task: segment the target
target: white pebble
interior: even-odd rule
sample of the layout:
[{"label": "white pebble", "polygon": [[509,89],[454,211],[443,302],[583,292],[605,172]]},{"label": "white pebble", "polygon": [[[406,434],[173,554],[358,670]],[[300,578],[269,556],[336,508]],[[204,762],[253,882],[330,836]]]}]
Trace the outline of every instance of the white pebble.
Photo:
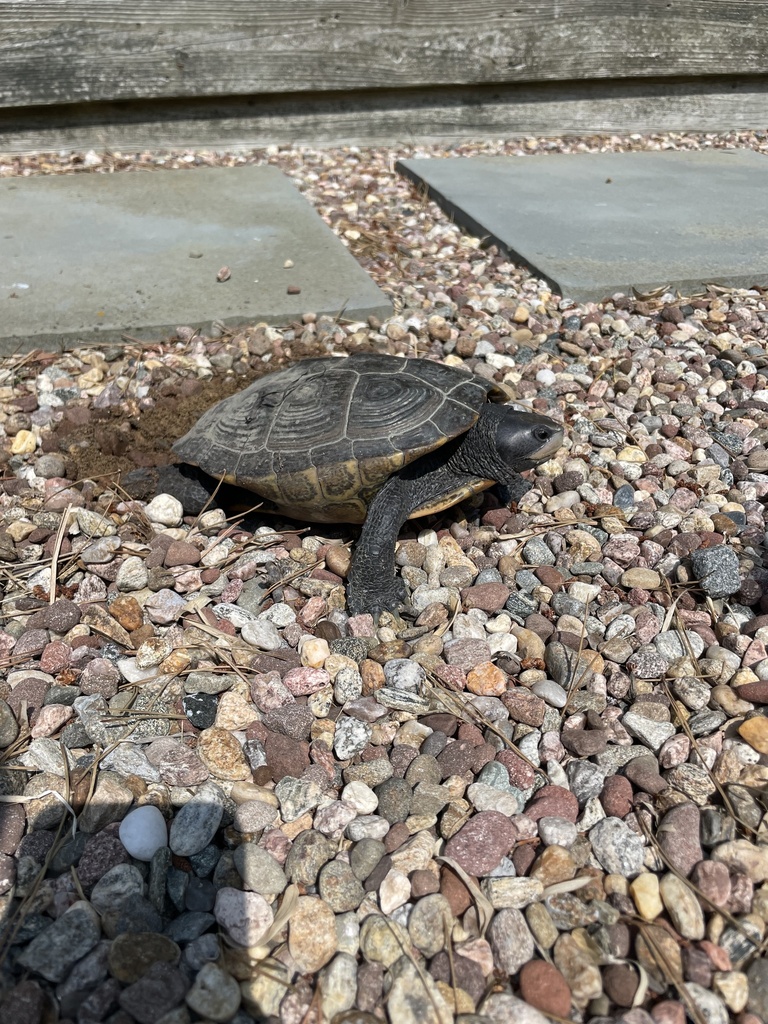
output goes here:
[{"label": "white pebble", "polygon": [[161,493],[151,500],[146,506],[144,510],[147,517],[151,522],[166,526],[176,526],[182,521],[183,513],[183,506],[179,500],[168,494]]},{"label": "white pebble", "polygon": [[129,812],[120,824],[118,837],[129,854],[137,860],[147,862],[151,860],[156,851],[168,845],[167,825],[161,811],[153,805],[144,805]]},{"label": "white pebble", "polygon": [[241,635],[245,642],[259,649],[267,651],[276,650],[283,646],[283,641],[274,625],[268,621],[261,619],[251,622],[247,622],[242,626]]},{"label": "white pebble", "polygon": [[341,794],[341,801],[356,811],[358,815],[372,815],[378,805],[378,798],[374,791],[364,783],[359,781],[352,781],[345,786]]}]

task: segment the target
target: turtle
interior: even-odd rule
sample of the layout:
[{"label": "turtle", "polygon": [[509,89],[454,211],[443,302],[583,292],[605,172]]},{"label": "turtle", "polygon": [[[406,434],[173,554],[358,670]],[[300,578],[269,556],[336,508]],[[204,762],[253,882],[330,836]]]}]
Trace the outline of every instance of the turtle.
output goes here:
[{"label": "turtle", "polygon": [[399,615],[406,597],[404,583],[394,574],[397,535],[407,519],[434,514],[496,484],[507,502],[517,499],[531,487],[519,474],[555,454],[564,439],[561,427],[550,418],[505,404],[511,397],[504,386],[461,367],[425,359],[360,352],[347,357],[327,356],[306,359],[267,375],[208,409],[172,449],[182,464],[165,467],[160,487],[180,499],[187,515],[197,515],[211,500],[222,481],[255,493],[263,500],[260,509],[318,523],[362,523],[362,528],[347,578],[346,604],[350,614],[392,612]]}]

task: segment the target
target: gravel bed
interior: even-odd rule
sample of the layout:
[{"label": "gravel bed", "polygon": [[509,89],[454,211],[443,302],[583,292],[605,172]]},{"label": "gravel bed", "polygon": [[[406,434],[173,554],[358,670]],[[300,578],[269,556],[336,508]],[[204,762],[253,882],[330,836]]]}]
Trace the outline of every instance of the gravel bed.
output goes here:
[{"label": "gravel bed", "polygon": [[[0,1024],[187,1024],[191,1022],[376,1024],[541,1024],[548,1018],[634,1024],[757,1024],[768,1021],[768,718],[768,568],[764,568],[768,482],[768,292],[711,288],[701,295],[612,296],[599,303],[573,303],[459,230],[392,170],[400,156],[439,155],[439,148],[351,149],[0,158],[0,175],[87,172],[269,161],[288,172],[398,307],[388,322],[349,323],[307,314],[288,330],[253,325],[235,334],[179,328],[173,339],[13,357],[0,363],[0,909]],[[119,483],[122,472],[168,460],[168,430],[208,402],[293,358],[361,349],[441,359],[507,383],[522,401],[566,424],[565,447],[531,476],[536,486],[511,510],[487,495],[403,530],[396,560],[415,609],[403,629],[391,617],[347,616],[343,590],[353,532],[207,511],[193,521],[168,494],[132,501]],[[528,141],[456,147],[444,154],[750,146],[768,152],[768,135]]]}]

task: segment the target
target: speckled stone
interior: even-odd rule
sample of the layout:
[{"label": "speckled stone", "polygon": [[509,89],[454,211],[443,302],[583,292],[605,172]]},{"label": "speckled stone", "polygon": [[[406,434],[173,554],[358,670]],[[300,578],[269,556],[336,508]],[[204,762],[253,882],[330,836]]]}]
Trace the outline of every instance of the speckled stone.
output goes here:
[{"label": "speckled stone", "polygon": [[517,830],[508,817],[491,810],[478,813],[447,842],[445,849],[445,855],[456,861],[467,872],[477,875],[487,874],[497,867],[503,857],[511,848],[517,836]]}]

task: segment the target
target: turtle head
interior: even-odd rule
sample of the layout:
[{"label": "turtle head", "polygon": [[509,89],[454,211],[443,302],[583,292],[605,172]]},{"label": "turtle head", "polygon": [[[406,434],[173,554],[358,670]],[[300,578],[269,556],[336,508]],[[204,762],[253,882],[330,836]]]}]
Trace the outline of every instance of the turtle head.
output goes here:
[{"label": "turtle head", "polygon": [[497,405],[498,415],[495,437],[496,452],[506,466],[518,472],[531,468],[535,465],[554,456],[561,447],[564,435],[562,427],[550,418],[534,413]]}]

